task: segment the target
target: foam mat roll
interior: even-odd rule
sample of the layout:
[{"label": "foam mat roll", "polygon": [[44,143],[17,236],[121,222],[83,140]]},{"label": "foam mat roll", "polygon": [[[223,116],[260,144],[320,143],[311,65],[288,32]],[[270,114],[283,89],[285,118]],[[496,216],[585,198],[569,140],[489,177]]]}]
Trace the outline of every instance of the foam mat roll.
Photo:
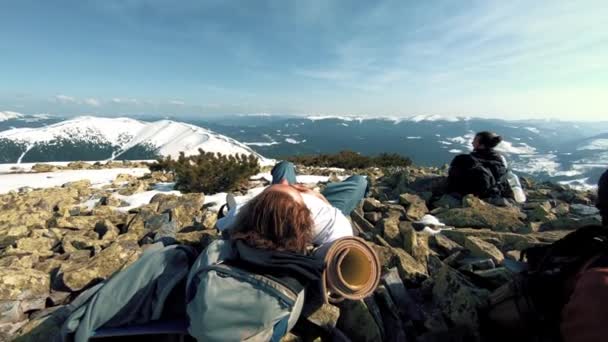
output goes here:
[{"label": "foam mat roll", "polygon": [[363,239],[356,237],[345,237],[337,240],[320,248],[315,252],[315,256],[325,259],[325,269],[323,275],[323,287],[326,303],[336,303],[345,299],[358,300],[366,297],[372,294],[375,290],[379,283],[381,270],[378,257],[374,250]]}]

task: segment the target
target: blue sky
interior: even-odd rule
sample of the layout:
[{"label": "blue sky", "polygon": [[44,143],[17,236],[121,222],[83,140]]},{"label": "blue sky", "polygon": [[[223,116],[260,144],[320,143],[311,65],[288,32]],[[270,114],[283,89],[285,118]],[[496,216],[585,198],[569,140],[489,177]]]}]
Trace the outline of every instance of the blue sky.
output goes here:
[{"label": "blue sky", "polygon": [[549,118],[588,120],[608,118],[608,1],[489,1],[347,1],[307,0],[240,1],[80,0],[35,1],[23,0],[0,3],[0,109],[26,113],[127,115],[146,114],[203,116],[214,114],[261,113],[391,116],[430,114],[508,118]]}]

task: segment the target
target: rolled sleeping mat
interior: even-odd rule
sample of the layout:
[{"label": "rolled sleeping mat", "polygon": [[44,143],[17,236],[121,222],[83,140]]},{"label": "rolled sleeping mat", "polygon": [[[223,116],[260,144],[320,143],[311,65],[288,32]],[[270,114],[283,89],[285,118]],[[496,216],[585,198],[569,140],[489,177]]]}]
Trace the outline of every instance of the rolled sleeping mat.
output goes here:
[{"label": "rolled sleeping mat", "polygon": [[325,268],[322,281],[324,297],[325,303],[338,303],[345,299],[356,300],[362,299],[372,294],[375,290],[379,283],[381,270],[379,259],[375,251],[363,239],[356,237],[343,237],[331,243],[324,245],[315,251],[315,256],[325,259]]}]

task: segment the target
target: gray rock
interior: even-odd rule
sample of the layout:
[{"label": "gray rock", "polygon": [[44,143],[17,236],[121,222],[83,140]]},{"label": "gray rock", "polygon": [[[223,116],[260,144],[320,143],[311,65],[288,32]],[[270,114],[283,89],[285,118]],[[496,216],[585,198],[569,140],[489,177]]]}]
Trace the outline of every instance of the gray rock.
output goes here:
[{"label": "gray rock", "polygon": [[574,214],[580,216],[588,216],[599,215],[599,210],[595,207],[582,204],[574,204],[570,205],[570,211]]},{"label": "gray rock", "polygon": [[493,260],[495,264],[500,264],[504,261],[504,256],[500,250],[493,245],[479,238],[470,236],[465,239],[464,247],[470,251],[472,256],[483,258],[489,258]]},{"label": "gray rock", "polygon": [[478,310],[484,308],[488,303],[489,291],[477,288],[463,276],[459,272],[448,266],[444,265],[439,271],[435,278],[435,283],[433,287],[433,295],[434,301],[452,326],[463,327],[472,332],[479,332],[479,318]]}]

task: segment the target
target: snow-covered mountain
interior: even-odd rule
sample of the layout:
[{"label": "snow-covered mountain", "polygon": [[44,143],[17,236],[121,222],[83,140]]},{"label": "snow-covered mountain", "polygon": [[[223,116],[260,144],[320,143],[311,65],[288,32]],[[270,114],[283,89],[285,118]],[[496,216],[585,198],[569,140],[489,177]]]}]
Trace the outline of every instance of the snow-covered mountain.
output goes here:
[{"label": "snow-covered mountain", "polygon": [[147,122],[126,118],[108,118],[84,116],[46,126],[29,128],[13,128],[0,132],[0,158],[4,162],[26,162],[76,160],[135,159],[149,159],[159,156],[176,156],[183,151],[186,155],[198,153],[198,148],[208,152],[217,152],[225,154],[253,154],[261,159],[265,159],[247,146],[235,140],[201,127],[185,123],[168,120]]},{"label": "snow-covered mountain", "polygon": [[443,117],[435,115],[418,115],[407,118],[312,115],[308,117],[279,116],[266,114],[225,116],[205,119],[191,119],[182,123],[183,118],[168,120],[162,117],[150,122],[126,118],[82,117],[64,121],[57,117],[17,115],[3,115],[11,118],[0,122],[0,163],[83,160],[126,159],[149,159],[159,155],[175,155],[181,151],[194,154],[199,147],[206,151],[228,153],[258,153],[266,157],[279,159],[288,156],[306,154],[331,153],[347,149],[365,154],[396,153],[410,157],[417,164],[425,166],[439,166],[450,162],[456,154],[469,152],[475,132],[487,130],[499,133],[506,140],[497,148],[505,154],[512,168],[523,175],[575,185],[586,186],[596,184],[600,175],[608,166],[608,122],[565,122],[553,120],[512,121],[463,117]]}]

